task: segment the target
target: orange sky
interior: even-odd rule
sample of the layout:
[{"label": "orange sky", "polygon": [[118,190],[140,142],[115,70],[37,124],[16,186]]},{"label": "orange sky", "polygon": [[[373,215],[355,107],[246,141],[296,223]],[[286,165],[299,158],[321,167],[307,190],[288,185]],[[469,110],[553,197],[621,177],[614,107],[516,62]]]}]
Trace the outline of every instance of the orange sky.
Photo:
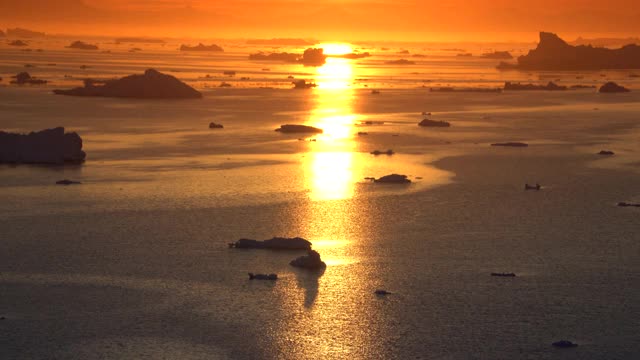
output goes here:
[{"label": "orange sky", "polygon": [[81,33],[119,35],[190,36],[204,38],[297,37],[338,40],[352,40],[356,39],[426,41],[451,40],[536,40],[537,30],[556,31],[571,39],[579,35],[640,35],[640,7],[635,0],[542,0],[534,1],[498,0],[242,0],[0,0],[0,27],[21,25],[53,33]]}]

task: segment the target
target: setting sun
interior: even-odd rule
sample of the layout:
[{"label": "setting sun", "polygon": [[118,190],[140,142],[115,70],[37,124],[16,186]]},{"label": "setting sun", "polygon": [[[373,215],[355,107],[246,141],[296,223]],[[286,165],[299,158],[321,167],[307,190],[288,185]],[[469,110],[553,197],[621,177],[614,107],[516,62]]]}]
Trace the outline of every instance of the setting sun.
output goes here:
[{"label": "setting sun", "polygon": [[352,53],[353,49],[351,45],[344,43],[323,43],[318,46],[323,49],[325,55],[343,55]]}]

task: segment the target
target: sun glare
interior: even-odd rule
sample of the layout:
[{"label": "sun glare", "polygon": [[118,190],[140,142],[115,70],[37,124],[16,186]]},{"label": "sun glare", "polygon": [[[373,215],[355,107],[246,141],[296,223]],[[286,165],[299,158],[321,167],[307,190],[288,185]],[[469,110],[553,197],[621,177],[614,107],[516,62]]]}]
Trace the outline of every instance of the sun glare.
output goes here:
[{"label": "sun glare", "polygon": [[323,43],[318,46],[320,47],[324,50],[324,54],[327,55],[342,55],[349,54],[353,52],[353,49],[351,45],[344,43]]}]

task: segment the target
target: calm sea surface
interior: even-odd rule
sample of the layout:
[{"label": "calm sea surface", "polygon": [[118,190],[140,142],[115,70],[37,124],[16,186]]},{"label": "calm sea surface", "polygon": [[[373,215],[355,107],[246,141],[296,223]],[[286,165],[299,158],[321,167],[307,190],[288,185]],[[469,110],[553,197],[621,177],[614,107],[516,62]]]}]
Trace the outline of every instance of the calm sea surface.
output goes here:
[{"label": "calm sea surface", "polygon": [[[0,130],[25,132],[60,126],[81,134],[88,157],[83,166],[0,166],[0,348],[1,359],[635,359],[640,353],[640,209],[616,207],[618,201],[640,202],[640,92],[604,96],[591,89],[556,92],[453,93],[429,92],[429,87],[500,87],[504,81],[555,82],[566,85],[599,85],[610,79],[640,91],[639,79],[629,77],[632,71],[527,73],[495,71],[496,60],[456,57],[457,53],[508,50],[520,55],[532,45],[412,45],[353,45],[354,49],[374,56],[358,60],[331,58],[324,67],[248,61],[248,54],[259,51],[300,51],[304,49],[248,47],[239,42],[223,42],[224,54],[184,54],[176,50],[179,44],[117,44],[99,40],[99,52],[82,52],[63,48],[71,39],[34,40],[31,53],[0,45]],[[150,67],[172,74],[205,93],[202,100],[168,101],[59,97],[50,90],[80,85],[84,77],[104,79],[141,72]],[[228,249],[227,243],[243,238],[267,239],[275,236],[299,236],[309,239],[328,265],[324,273],[309,273],[287,265],[302,253]],[[322,127],[326,132],[317,136],[284,135],[273,130],[290,122]],[[10,76],[24,70],[53,83],[38,88],[9,85]],[[382,186],[364,179],[392,173],[408,174],[412,185]],[[451,121],[451,129],[418,128],[422,112],[433,112],[432,119]],[[248,281],[247,272],[278,273],[277,282]],[[318,83],[317,89],[293,90],[288,76]],[[490,142],[524,141],[529,148],[492,148]],[[581,345],[573,349],[556,349],[550,344],[565,338]],[[84,184],[62,188],[53,184],[65,177]],[[524,183],[541,183],[543,191],[523,192]],[[515,272],[516,278],[491,278],[490,272]],[[369,151],[394,149],[394,156],[370,156]],[[384,64],[402,58],[417,62],[406,66]],[[394,294],[377,298],[375,289],[386,289]],[[211,121],[224,124],[222,131],[207,128]],[[604,158],[595,153],[612,149],[617,155]]]}]

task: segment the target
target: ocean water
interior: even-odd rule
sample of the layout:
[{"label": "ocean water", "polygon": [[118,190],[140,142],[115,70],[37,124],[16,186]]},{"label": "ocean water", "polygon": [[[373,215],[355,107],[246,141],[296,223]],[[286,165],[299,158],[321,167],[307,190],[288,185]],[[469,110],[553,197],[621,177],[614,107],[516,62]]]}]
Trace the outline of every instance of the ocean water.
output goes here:
[{"label": "ocean water", "polygon": [[[497,87],[505,81],[559,81],[563,84],[598,84],[611,79],[635,89],[640,88],[628,70],[587,73],[524,73],[495,71],[496,60],[456,57],[451,45],[354,45],[375,55],[361,60],[332,59],[321,68],[247,61],[247,54],[262,49],[224,42],[225,54],[184,55],[175,50],[179,44],[139,45],[143,51],[129,54],[127,44],[99,43],[112,53],[80,52],[62,48],[70,39],[49,39],[32,45],[44,52],[26,52],[0,47],[0,130],[25,132],[62,125],[81,134],[89,158],[82,166],[0,166],[0,358],[5,359],[544,359],[634,359],[640,357],[640,212],[635,208],[618,208],[618,201],[640,202],[639,93],[604,95],[590,89],[563,92],[429,93],[430,86]],[[162,101],[60,97],[50,94],[53,88],[79,85],[83,77],[107,78],[139,72],[150,66],[171,73],[205,93],[202,100]],[[228,249],[227,244],[241,238],[267,239],[276,236],[301,236],[310,240],[329,266],[320,274],[291,268],[287,263],[302,253]],[[9,76],[23,70],[26,62],[37,66],[26,70],[53,83],[40,87],[8,86]],[[304,123],[325,129],[320,136],[283,135],[272,130],[285,123]],[[413,182],[405,186],[382,186],[363,179],[391,173],[407,174]],[[453,125],[446,129],[418,128],[423,110]],[[318,88],[301,91],[291,89],[289,75],[318,83]],[[247,272],[279,273],[277,282],[248,281]],[[524,140],[529,148],[492,148],[489,143]],[[550,344],[565,338],[581,345],[573,349],[556,349]],[[418,64],[399,67],[384,62],[405,56]],[[53,184],[64,177],[84,183],[64,188]],[[524,183],[542,183],[542,192],[524,192]],[[370,156],[374,149],[394,149],[394,156]],[[490,272],[515,272],[516,278],[491,278]],[[462,49],[478,54],[487,49],[477,44]],[[595,155],[604,149],[616,151],[612,158]],[[224,124],[223,130],[208,130],[211,121]],[[375,289],[389,290],[394,294],[378,298]],[[234,78],[222,75],[225,69],[238,72]],[[525,52],[524,47],[498,49]],[[233,87],[218,88],[223,80]]]}]

